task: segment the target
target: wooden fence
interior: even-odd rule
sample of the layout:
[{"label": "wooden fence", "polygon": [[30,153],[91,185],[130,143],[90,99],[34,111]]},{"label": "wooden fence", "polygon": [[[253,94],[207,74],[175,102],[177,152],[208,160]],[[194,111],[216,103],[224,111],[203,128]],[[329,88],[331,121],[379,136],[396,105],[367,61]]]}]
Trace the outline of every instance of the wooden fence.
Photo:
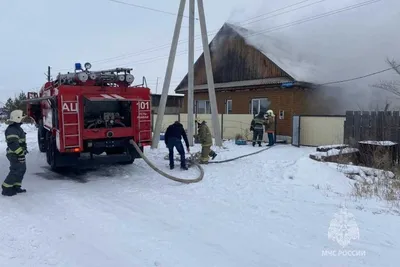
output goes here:
[{"label": "wooden fence", "polygon": [[[253,119],[253,115],[249,114],[219,114],[218,117],[220,123],[221,131],[222,138],[227,139],[231,139],[235,138],[236,134],[240,134],[247,139],[251,139],[252,134],[249,130],[251,120]],[[175,115],[169,114],[164,116],[161,129],[161,133],[165,131],[167,127],[175,121],[180,121],[186,129],[188,117],[186,113],[182,113]],[[202,114],[197,117],[206,121],[214,137],[212,125],[211,114]],[[157,114],[153,114],[152,121],[152,126],[154,130],[154,128],[157,117]],[[196,128],[194,124],[193,132],[196,132]],[[267,136],[266,134],[264,140],[267,140]]]},{"label": "wooden fence", "polygon": [[[252,133],[249,128],[250,128],[250,123],[253,118],[253,114],[218,114],[218,118],[220,123],[221,130],[221,134],[223,139],[234,139],[237,134],[242,135],[245,139],[250,140],[252,139]],[[186,113],[183,113],[174,115],[170,114],[164,116],[161,128],[161,132],[165,131],[169,125],[176,121],[180,121],[184,126],[185,130],[187,126],[188,116]],[[203,114],[196,117],[206,121],[214,137],[214,133],[212,123],[211,114]],[[157,118],[157,114],[152,114],[152,129],[154,129],[156,120]],[[281,140],[286,140],[285,137],[281,136],[278,133],[277,137]],[[264,142],[268,140],[266,132],[263,137]],[[193,130],[195,134],[198,129],[193,124]],[[277,132],[279,130],[278,126],[274,126]]]},{"label": "wooden fence", "polygon": [[373,112],[365,111],[346,111],[346,118],[344,128],[344,140],[346,144],[353,144],[359,141],[365,141],[369,140],[378,141],[391,141],[400,143],[400,111],[371,111]]}]

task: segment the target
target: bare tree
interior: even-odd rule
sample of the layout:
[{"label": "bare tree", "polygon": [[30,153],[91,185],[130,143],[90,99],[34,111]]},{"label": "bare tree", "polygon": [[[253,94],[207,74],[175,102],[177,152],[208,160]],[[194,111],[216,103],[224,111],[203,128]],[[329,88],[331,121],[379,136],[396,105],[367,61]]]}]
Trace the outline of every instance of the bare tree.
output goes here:
[{"label": "bare tree", "polygon": [[[400,97],[400,80],[395,80],[397,81],[383,81],[378,84],[372,85],[373,87],[382,89],[391,93],[392,93],[397,96]],[[386,60],[389,65],[396,73],[400,75],[400,64],[398,63],[393,59],[392,60],[388,59]]]}]

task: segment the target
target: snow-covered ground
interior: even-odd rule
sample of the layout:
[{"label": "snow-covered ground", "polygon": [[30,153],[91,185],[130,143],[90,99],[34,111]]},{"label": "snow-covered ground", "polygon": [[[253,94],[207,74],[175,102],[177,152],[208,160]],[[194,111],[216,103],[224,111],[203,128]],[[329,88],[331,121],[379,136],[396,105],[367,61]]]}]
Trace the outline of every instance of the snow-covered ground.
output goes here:
[{"label": "snow-covered ground", "polygon": [[[212,267],[317,266],[398,266],[400,244],[399,217],[389,210],[386,203],[373,200],[355,200],[350,197],[352,181],[330,165],[311,160],[308,156],[316,148],[299,148],[288,145],[278,145],[260,154],[223,164],[212,164],[205,166],[205,176],[203,181],[197,184],[186,185],[167,180],[149,168],[143,160],[137,160],[133,165],[106,167],[84,174],[89,182],[81,183],[51,173],[47,168],[44,155],[38,152],[35,127],[26,126],[30,152],[27,156],[28,170],[23,183],[29,193],[9,198],[4,196],[0,200],[0,266],[16,267],[21,266],[99,267],[118,266]],[[180,177],[197,177],[196,168],[186,172],[178,170],[169,171],[165,156],[167,152],[161,140],[159,150],[146,149],[145,153],[157,166]],[[225,143],[226,149],[216,149],[219,154],[216,160],[226,159],[251,152],[261,148]],[[349,220],[347,226],[355,239],[348,244],[345,234],[340,238],[338,225]],[[5,158],[5,143],[1,141],[1,167],[5,176],[8,169],[8,162]],[[342,204],[346,209],[340,214],[349,216],[338,216]]]}]

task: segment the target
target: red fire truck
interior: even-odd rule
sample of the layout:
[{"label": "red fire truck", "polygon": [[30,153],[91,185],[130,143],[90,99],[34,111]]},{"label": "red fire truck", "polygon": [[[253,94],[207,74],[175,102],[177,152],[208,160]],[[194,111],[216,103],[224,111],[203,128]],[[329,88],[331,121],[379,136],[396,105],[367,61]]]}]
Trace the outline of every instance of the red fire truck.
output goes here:
[{"label": "red fire truck", "polygon": [[39,93],[29,92],[27,96],[28,107],[27,114],[34,119],[38,129],[38,143],[40,151],[46,153],[47,162],[53,170],[57,170],[61,167],[76,166],[83,162],[114,162],[130,164],[140,156],[132,145],[135,141],[143,152],[143,146],[151,145],[152,132],[151,127],[151,102],[150,89],[145,86],[145,78],[141,85],[132,86],[135,77],[131,74],[132,69],[120,68],[90,72],[91,64],[86,62],[83,69],[81,63],[76,63],[74,72],[65,74],[58,74],[55,80],[45,83]]}]

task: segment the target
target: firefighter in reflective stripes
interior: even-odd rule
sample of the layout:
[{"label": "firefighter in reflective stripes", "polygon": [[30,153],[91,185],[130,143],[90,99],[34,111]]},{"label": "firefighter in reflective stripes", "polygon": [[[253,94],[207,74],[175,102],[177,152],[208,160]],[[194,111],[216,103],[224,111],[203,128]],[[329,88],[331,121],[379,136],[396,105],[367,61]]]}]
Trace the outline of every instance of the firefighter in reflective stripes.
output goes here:
[{"label": "firefighter in reflective stripes", "polygon": [[257,142],[260,147],[261,147],[261,144],[263,137],[264,126],[267,124],[267,120],[264,117],[265,113],[263,111],[259,111],[261,112],[251,121],[250,131],[253,131],[253,138],[252,142],[253,148]]},{"label": "firefighter in reflective stripes", "polygon": [[198,125],[198,135],[202,148],[201,153],[200,164],[208,164],[209,158],[210,157],[213,159],[218,155],[211,149],[212,143],[213,145],[211,132],[209,128],[204,120],[200,123],[200,119],[196,119],[195,121]]},{"label": "firefighter in reflective stripes", "polygon": [[26,190],[21,188],[21,185],[26,169],[25,155],[29,152],[27,151],[26,138],[26,134],[21,127],[22,121],[24,117],[22,110],[13,110],[10,115],[10,119],[6,122],[10,124],[5,131],[5,136],[7,144],[7,157],[10,162],[10,169],[9,173],[4,181],[2,185],[2,195],[7,196],[13,196],[19,193],[27,192]]}]

